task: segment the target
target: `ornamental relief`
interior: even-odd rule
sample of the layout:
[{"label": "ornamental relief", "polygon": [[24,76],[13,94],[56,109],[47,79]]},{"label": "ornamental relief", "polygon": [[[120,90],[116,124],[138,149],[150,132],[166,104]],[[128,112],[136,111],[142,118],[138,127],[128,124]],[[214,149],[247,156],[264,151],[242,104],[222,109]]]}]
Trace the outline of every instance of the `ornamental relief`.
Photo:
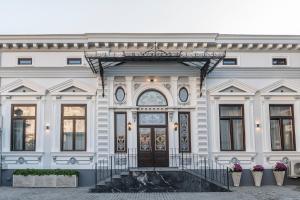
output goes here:
[{"label": "ornamental relief", "polygon": [[119,83],[121,84],[115,84],[114,87],[114,100],[116,104],[122,104],[126,103],[126,86],[127,85],[123,84]]}]

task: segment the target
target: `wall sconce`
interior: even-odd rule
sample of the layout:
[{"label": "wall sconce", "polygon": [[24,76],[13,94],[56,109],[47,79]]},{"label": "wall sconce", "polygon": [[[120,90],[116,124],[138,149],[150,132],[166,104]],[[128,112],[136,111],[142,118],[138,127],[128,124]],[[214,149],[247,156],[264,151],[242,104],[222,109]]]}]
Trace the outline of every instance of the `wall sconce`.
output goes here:
[{"label": "wall sconce", "polygon": [[258,123],[256,123],[256,128],[260,128],[260,124]]},{"label": "wall sconce", "polygon": [[50,131],[50,124],[48,123],[45,125],[45,129],[48,134]]},{"label": "wall sconce", "polygon": [[128,127],[128,131],[131,131],[132,127],[131,121],[130,123],[129,121],[127,125]]},{"label": "wall sconce", "polygon": [[174,131],[177,131],[178,129],[178,123],[176,121],[174,124]]}]

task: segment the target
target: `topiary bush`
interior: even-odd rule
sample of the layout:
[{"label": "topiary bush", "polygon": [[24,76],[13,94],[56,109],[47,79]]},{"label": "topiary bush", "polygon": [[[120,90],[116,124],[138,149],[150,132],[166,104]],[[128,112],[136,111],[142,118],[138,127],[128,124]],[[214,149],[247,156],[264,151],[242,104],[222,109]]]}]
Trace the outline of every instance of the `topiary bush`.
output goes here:
[{"label": "topiary bush", "polygon": [[26,176],[30,175],[37,176],[52,175],[56,175],[71,176],[76,175],[77,177],[79,176],[79,172],[75,170],[63,169],[19,169],[14,171],[13,175],[19,175]]}]

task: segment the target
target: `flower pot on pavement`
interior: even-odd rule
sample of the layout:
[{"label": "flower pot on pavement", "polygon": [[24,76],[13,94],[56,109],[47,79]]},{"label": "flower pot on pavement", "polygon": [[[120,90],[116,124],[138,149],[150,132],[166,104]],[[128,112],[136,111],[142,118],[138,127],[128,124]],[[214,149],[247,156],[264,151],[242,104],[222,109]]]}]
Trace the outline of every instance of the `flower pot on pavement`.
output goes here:
[{"label": "flower pot on pavement", "polygon": [[263,172],[261,171],[252,171],[252,175],[254,180],[255,186],[260,187],[261,185],[262,178],[263,176]]},{"label": "flower pot on pavement", "polygon": [[242,172],[232,172],[232,176],[233,184],[235,187],[239,187],[240,185],[240,183]]},{"label": "flower pot on pavement", "polygon": [[264,167],[261,165],[256,165],[252,167],[251,172],[252,170],[252,175],[254,180],[255,186],[260,187],[261,185],[261,183],[263,175]]},{"label": "flower pot on pavement", "polygon": [[278,186],[282,186],[284,181],[285,173],[285,171],[273,171],[274,176],[277,184]]},{"label": "flower pot on pavement", "polygon": [[285,175],[286,170],[287,172],[287,165],[284,163],[280,161],[281,162],[276,162],[273,168],[273,172],[276,182],[278,186],[282,186],[284,181]]}]

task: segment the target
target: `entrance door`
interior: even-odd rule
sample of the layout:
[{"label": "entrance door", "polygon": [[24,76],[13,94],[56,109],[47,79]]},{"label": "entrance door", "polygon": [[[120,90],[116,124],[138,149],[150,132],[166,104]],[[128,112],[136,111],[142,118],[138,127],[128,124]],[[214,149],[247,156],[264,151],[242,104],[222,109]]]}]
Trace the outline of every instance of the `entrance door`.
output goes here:
[{"label": "entrance door", "polygon": [[168,167],[169,163],[168,140],[167,117],[167,113],[139,113],[138,116],[138,157],[138,167]]}]

